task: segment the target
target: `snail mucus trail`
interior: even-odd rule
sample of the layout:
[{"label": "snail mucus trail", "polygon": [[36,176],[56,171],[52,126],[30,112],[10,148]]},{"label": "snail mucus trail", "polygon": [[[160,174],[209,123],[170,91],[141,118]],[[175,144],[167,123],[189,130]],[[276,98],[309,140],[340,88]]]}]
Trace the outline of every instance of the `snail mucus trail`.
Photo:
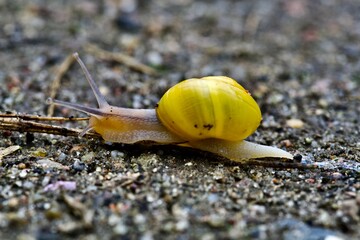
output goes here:
[{"label": "snail mucus trail", "polygon": [[48,98],[47,103],[74,109],[90,115],[89,124],[82,132],[80,136],[91,130],[100,134],[105,141],[130,144],[145,141],[160,144],[173,144],[185,146],[210,152],[237,162],[243,162],[250,159],[271,158],[294,159],[291,154],[275,147],[265,146],[243,140],[254,132],[261,122],[261,112],[256,102],[244,88],[233,79],[222,76],[211,76],[198,79],[191,79],[183,81],[169,89],[160,100],[156,109],[133,109],[111,106],[100,92],[92,77],[77,53],[72,54],[79,64],[96,97],[99,108],[95,108]]}]

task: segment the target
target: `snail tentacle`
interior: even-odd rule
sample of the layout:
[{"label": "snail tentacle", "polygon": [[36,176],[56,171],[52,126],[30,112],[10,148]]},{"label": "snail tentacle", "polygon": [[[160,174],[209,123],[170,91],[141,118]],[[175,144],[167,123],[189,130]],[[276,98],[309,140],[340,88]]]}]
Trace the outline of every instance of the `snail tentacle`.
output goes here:
[{"label": "snail tentacle", "polygon": [[80,58],[77,52],[76,51],[73,55],[73,56],[79,64],[85,76],[93,91],[98,103],[100,109],[110,106],[103,95],[101,93],[98,87],[93,79],[90,74],[88,70],[85,65]]},{"label": "snail tentacle", "polygon": [[88,114],[92,116],[102,116],[106,114],[105,112],[100,109],[96,108],[89,107],[82,105],[77,104],[75,103],[67,102],[50,98],[48,98],[46,102],[46,103],[50,105],[52,104],[69,108],[82,112]]}]

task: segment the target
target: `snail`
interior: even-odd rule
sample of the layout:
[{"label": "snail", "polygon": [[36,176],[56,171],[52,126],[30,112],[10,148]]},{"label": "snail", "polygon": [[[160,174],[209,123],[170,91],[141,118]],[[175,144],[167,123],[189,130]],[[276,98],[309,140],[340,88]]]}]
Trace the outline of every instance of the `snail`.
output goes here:
[{"label": "snail", "polygon": [[100,134],[105,141],[130,144],[145,141],[150,141],[159,144],[174,144],[207,151],[237,162],[245,161],[249,159],[268,158],[276,158],[293,159],[292,154],[277,148],[249,142],[244,140],[258,128],[262,119],[260,108],[247,90],[231,78],[223,76],[212,76],[190,79],[180,82],[168,90],[160,100],[155,109],[133,109],[111,106],[100,92],[89,72],[76,52],[73,56],[79,64],[96,97],[99,108],[93,108],[49,98],[46,103],[74,109],[90,115],[89,124],[79,135],[83,136],[86,132],[92,130]]}]

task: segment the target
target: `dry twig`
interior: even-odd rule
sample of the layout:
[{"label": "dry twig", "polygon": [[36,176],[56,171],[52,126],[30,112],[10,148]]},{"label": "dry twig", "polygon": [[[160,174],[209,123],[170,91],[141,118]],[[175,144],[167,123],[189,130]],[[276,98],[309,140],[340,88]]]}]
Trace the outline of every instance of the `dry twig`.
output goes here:
[{"label": "dry twig", "polygon": [[[53,117],[44,117],[33,115],[4,114],[0,114],[0,130],[14,131],[23,132],[32,132],[52,134],[58,135],[69,136],[77,136],[81,133],[82,129],[67,128],[44,123],[40,123],[35,121],[77,121],[88,120],[88,118],[75,118]],[[99,134],[92,132],[87,132],[83,137],[93,138],[97,138],[101,139],[101,136]]]},{"label": "dry twig", "polygon": [[14,152],[20,149],[21,147],[17,145],[12,145],[14,146],[10,146],[2,150],[0,150],[0,161],[1,161],[3,157],[9,155]]},{"label": "dry twig", "polygon": [[[54,80],[51,86],[50,93],[50,98],[55,98],[57,93],[58,88],[60,87],[60,83],[63,76],[68,70],[74,61],[75,60],[72,55],[71,53],[70,55],[66,57],[66,58],[62,63],[58,69],[55,76]],[[50,105],[48,109],[48,113],[47,114],[48,116],[52,116],[54,112],[54,105]]]},{"label": "dry twig", "polygon": [[74,117],[49,117],[33,115],[23,114],[15,114],[11,113],[7,114],[0,113],[0,123],[3,117],[4,118],[16,118],[24,120],[46,121],[82,121],[89,120],[89,117],[76,118]]}]

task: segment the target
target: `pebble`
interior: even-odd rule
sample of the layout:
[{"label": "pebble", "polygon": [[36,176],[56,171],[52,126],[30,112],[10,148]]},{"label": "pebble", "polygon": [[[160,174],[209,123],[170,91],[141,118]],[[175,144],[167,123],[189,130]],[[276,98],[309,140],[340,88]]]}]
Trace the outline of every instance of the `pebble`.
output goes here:
[{"label": "pebble", "polygon": [[189,226],[189,224],[188,220],[184,219],[181,219],[183,220],[178,221],[175,226],[175,228],[176,230],[181,232],[186,230]]},{"label": "pebble", "polygon": [[128,228],[124,223],[120,222],[118,223],[117,223],[113,229],[114,233],[120,235],[124,235],[128,232]]},{"label": "pebble", "polygon": [[297,162],[301,162],[302,159],[302,155],[300,154],[295,154],[293,159]]},{"label": "pebble", "polygon": [[333,174],[332,172],[332,177],[335,179],[339,179],[343,178],[343,175],[339,172],[334,172]]},{"label": "pebble", "polygon": [[305,127],[304,126],[304,122],[302,120],[298,119],[290,119],[286,121],[287,126],[291,127],[292,128],[297,128],[297,129]]},{"label": "pebble", "polygon": [[305,144],[309,145],[310,144],[312,143],[313,139],[308,137],[306,138],[305,139]]},{"label": "pebble", "polygon": [[146,219],[145,216],[141,214],[138,214],[134,216],[134,222],[137,224],[142,224],[146,223]]},{"label": "pebble", "polygon": [[53,161],[49,159],[41,159],[36,162],[39,166],[40,166],[45,170],[54,169],[52,168],[57,169],[68,169],[68,167],[61,164],[57,162]]},{"label": "pebble", "polygon": [[21,162],[18,166],[19,169],[25,169],[26,168],[26,164],[22,163]]},{"label": "pebble", "polygon": [[72,169],[74,169],[76,171],[80,172],[84,170],[86,168],[86,164],[82,162],[78,159],[75,159],[74,164],[73,162]]},{"label": "pebble", "polygon": [[15,186],[20,187],[22,187],[23,186],[22,181],[18,180],[19,181],[15,181]]},{"label": "pebble", "polygon": [[86,187],[86,192],[95,192],[98,188],[98,187],[94,185],[90,185]]},{"label": "pebble", "polygon": [[215,228],[223,227],[225,224],[225,219],[221,216],[213,214],[211,215],[210,215],[207,221],[208,224],[212,227],[217,227]]},{"label": "pebble", "polygon": [[59,209],[55,207],[51,207],[51,208],[46,211],[45,210],[45,215],[47,219],[52,220],[61,219],[63,215],[62,211]]},{"label": "pebble", "polygon": [[215,203],[219,200],[219,196],[217,194],[213,193],[214,194],[209,194],[207,198],[209,203],[211,204]]},{"label": "pebble", "polygon": [[33,156],[36,157],[46,157],[47,153],[47,151],[43,148],[40,147],[38,148],[30,154]]},{"label": "pebble", "polygon": [[259,205],[252,205],[249,207],[250,213],[251,215],[256,216],[264,215],[266,213],[266,209],[265,206]]},{"label": "pebble", "polygon": [[290,140],[286,139],[287,140],[283,140],[282,142],[284,146],[288,148],[288,147],[292,147],[293,145],[293,144]]},{"label": "pebble", "polygon": [[59,189],[62,189],[70,191],[76,190],[76,182],[74,181],[57,181],[57,182],[47,185],[44,189],[44,191],[55,191]]},{"label": "pebble", "polygon": [[15,197],[14,198],[10,198],[8,201],[8,206],[13,209],[16,209],[19,205],[19,199]]},{"label": "pebble", "polygon": [[59,162],[60,161],[64,161],[67,157],[67,155],[65,153],[61,152],[58,157]]},{"label": "pebble", "polygon": [[154,238],[153,239],[153,235],[150,231],[148,232],[147,232],[140,237],[140,240],[153,240]]},{"label": "pebble", "polygon": [[21,235],[20,233],[17,237],[17,240],[34,240],[38,239],[30,234],[21,233]]},{"label": "pebble", "polygon": [[34,187],[34,183],[30,181],[24,181],[23,184],[23,188],[28,189],[32,189]]},{"label": "pebble", "polygon": [[279,179],[275,178],[272,179],[273,184],[278,185],[282,183],[283,182]]},{"label": "pebble", "polygon": [[316,183],[316,180],[312,178],[308,178],[310,179],[307,179],[304,181],[310,184],[312,184]]},{"label": "pebble", "polygon": [[110,226],[115,226],[120,220],[121,222],[121,217],[116,214],[111,214],[108,218],[108,219],[107,221]]},{"label": "pebble", "polygon": [[28,170],[26,169],[24,169],[20,172],[19,177],[22,178],[26,178],[27,174],[28,174]]},{"label": "pebble", "polygon": [[344,238],[337,236],[331,235],[329,235],[325,237],[324,240],[346,240]]},{"label": "pebble", "polygon": [[26,214],[22,211],[19,211],[15,212],[11,212],[6,214],[6,220],[10,223],[8,224],[12,225],[20,226],[28,224],[27,218]]},{"label": "pebble", "polygon": [[215,235],[216,234],[210,233],[204,233],[206,234],[202,235],[200,239],[203,240],[213,240],[217,239]]},{"label": "pebble", "polygon": [[172,222],[166,222],[166,223],[162,225],[162,230],[166,232],[171,232],[174,228],[174,223]]},{"label": "pebble", "polygon": [[162,65],[163,61],[162,57],[159,52],[153,51],[152,51],[147,54],[147,59],[150,65],[152,65],[157,66]]},{"label": "pebble", "polygon": [[94,158],[95,155],[94,152],[90,152],[86,154],[81,157],[81,161],[86,162],[91,162]]},{"label": "pebble", "polygon": [[116,150],[114,150],[110,152],[111,157],[112,159],[116,159],[121,158],[121,159],[123,158],[125,154],[123,152]]},{"label": "pebble", "polygon": [[216,173],[213,177],[214,180],[219,183],[224,183],[225,181],[225,179],[224,175],[220,174],[218,174]]}]

